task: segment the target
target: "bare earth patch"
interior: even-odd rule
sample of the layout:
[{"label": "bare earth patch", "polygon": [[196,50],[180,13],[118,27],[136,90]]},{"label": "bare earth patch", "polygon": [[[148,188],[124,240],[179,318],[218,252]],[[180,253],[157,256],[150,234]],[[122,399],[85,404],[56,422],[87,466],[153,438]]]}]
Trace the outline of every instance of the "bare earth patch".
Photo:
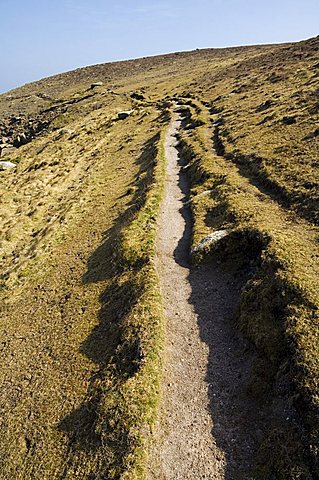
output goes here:
[{"label": "bare earth patch", "polygon": [[166,191],[159,222],[157,263],[167,320],[162,403],[156,440],[152,448],[149,470],[149,479],[204,479],[241,478],[248,469],[250,460],[260,436],[257,428],[251,429],[260,412],[254,402],[247,399],[245,393],[252,361],[245,351],[245,344],[232,327],[231,323],[240,293],[240,279],[234,281],[234,276],[220,270],[217,265],[189,267],[188,256],[192,222],[190,211],[184,204],[187,199],[187,179],[181,168],[182,159],[179,159],[175,136],[180,122],[175,119],[171,125],[166,138],[167,178]]}]

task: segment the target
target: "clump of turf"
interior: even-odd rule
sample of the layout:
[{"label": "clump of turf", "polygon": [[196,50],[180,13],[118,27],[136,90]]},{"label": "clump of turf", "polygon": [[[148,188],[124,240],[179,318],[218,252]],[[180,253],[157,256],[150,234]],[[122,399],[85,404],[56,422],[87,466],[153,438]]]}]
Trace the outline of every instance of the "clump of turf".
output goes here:
[{"label": "clump of turf", "polygon": [[163,316],[161,299],[154,262],[155,249],[156,219],[163,191],[165,174],[164,141],[165,128],[161,134],[155,135],[147,145],[147,154],[144,159],[146,175],[138,190],[138,198],[143,200],[132,220],[123,230],[120,237],[118,262],[121,273],[116,275],[116,289],[120,289],[122,293],[118,296],[122,311],[128,312],[121,317],[116,349],[105,371],[105,377],[100,388],[99,414],[97,427],[105,453],[105,457],[100,467],[94,473],[107,474],[107,478],[144,479],[145,460],[147,453],[147,440],[155,420],[161,380],[161,360],[163,344]]}]

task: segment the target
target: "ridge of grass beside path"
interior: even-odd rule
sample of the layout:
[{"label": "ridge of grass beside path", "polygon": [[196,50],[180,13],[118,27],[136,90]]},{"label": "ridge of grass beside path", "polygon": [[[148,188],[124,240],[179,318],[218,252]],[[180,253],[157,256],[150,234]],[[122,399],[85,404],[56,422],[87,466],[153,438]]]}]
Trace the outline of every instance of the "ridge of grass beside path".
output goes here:
[{"label": "ridge of grass beside path", "polygon": [[[103,435],[107,443],[123,447],[123,457],[117,450],[113,465],[108,472],[108,478],[119,478],[129,480],[145,479],[145,469],[148,446],[148,439],[156,418],[157,407],[159,399],[162,370],[162,358],[164,327],[162,303],[154,261],[155,253],[156,223],[161,200],[163,195],[166,169],[164,146],[166,126],[158,134],[154,147],[156,151],[153,161],[153,167],[147,173],[153,172],[144,185],[144,203],[131,222],[122,232],[120,242],[120,262],[122,273],[116,280],[119,286],[127,285],[131,291],[130,296],[133,300],[127,314],[122,321],[120,339],[113,361],[113,366],[109,375],[109,385],[102,403],[100,413],[103,444]],[[170,116],[167,110],[163,115],[163,123],[168,123]],[[123,461],[118,463],[119,458]]]},{"label": "ridge of grass beside path", "polygon": [[[77,472],[97,478],[140,480],[145,479],[148,450],[152,428],[155,423],[160,393],[162,370],[162,356],[164,336],[164,319],[162,302],[154,259],[155,255],[156,222],[161,200],[163,195],[166,169],[165,162],[164,142],[170,115],[167,110],[163,110],[156,121],[156,133],[144,144],[144,152],[139,159],[140,169],[134,188],[134,198],[131,209],[112,247],[111,260],[112,266],[112,277],[108,288],[101,296],[102,314],[107,320],[105,336],[110,344],[104,355],[104,361],[90,388],[90,397],[97,399],[96,416],[94,427],[94,448],[98,449],[83,455],[81,444],[75,449],[68,471],[71,479]],[[83,458],[86,462],[84,470],[80,469]],[[103,249],[96,258],[100,262]]]},{"label": "ridge of grass beside path", "polygon": [[[314,479],[318,473],[318,341],[318,311],[319,301],[317,289],[318,267],[316,260],[318,252],[316,227],[304,221],[274,202],[241,176],[237,167],[226,158],[214,152],[209,116],[202,105],[200,112],[187,102],[186,111],[185,130],[181,132],[181,150],[186,160],[191,186],[190,202],[194,218],[193,247],[213,231],[228,229],[229,235],[220,241],[216,249],[203,249],[194,261],[207,261],[212,255],[218,257],[226,267],[238,272],[248,272],[247,282],[242,292],[236,322],[237,326],[250,341],[257,354],[248,394],[269,407],[270,416],[264,427],[264,440],[259,448],[251,474],[258,479],[270,478],[274,473],[278,479]],[[285,417],[284,411],[289,412]]]}]

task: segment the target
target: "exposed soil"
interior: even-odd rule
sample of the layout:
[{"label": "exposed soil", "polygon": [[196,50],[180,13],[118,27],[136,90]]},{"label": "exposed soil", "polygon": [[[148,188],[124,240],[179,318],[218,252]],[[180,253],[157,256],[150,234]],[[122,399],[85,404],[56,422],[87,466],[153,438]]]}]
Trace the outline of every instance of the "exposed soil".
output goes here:
[{"label": "exposed soil", "polygon": [[148,479],[244,479],[252,457],[262,435],[257,423],[263,416],[256,404],[246,397],[246,388],[253,358],[246,350],[245,344],[233,327],[231,322],[238,302],[242,278],[235,279],[233,274],[222,271],[217,265],[190,267],[188,257],[192,225],[191,213],[184,203],[187,199],[187,178],[182,168],[183,160],[178,157],[176,134],[181,122],[175,117],[168,132],[166,141],[167,175],[166,191],[159,222],[158,243],[158,268],[167,322],[166,331],[166,345],[162,399],[158,430],[151,454]]}]

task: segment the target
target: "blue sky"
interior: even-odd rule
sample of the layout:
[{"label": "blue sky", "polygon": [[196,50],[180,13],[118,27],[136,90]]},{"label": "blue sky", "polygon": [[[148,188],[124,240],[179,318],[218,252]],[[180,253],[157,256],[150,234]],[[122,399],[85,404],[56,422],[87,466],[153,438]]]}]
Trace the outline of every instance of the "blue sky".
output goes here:
[{"label": "blue sky", "polygon": [[22,84],[64,71],[91,64],[198,48],[295,41],[318,35],[319,15],[319,0],[313,0],[161,0],[120,0],[114,1],[100,0],[0,0],[1,25],[0,30],[1,61],[0,82],[0,93]]}]

